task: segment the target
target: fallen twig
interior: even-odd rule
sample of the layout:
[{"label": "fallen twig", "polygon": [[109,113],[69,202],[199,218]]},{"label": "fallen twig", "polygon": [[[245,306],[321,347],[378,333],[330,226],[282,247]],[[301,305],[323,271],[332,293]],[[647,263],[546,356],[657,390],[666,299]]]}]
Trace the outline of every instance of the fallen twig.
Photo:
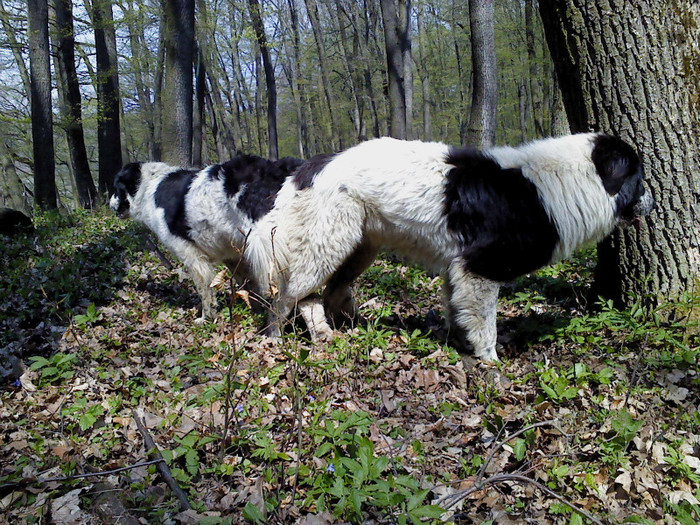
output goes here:
[{"label": "fallen twig", "polygon": [[180,502],[180,510],[183,511],[192,509],[186,494],[173,477],[167,464],[164,460],[152,437],[146,428],[145,424],[134,410],[132,414],[138,428],[141,433],[144,440],[144,446],[147,454],[154,456],[158,460],[157,467],[161,475]]},{"label": "fallen twig", "polygon": [[[550,426],[554,428],[564,436],[569,436],[561,428],[557,426],[555,420],[548,420],[546,421],[538,422],[530,425],[519,430],[502,440],[494,443],[489,454],[477,474],[475,484],[478,485],[483,477],[486,469],[492,460],[495,454],[503,445],[526,432],[533,429],[545,426]],[[496,437],[497,440],[505,428],[505,424],[499,431]]]},{"label": "fallen twig", "polygon": [[[589,513],[534,479],[518,474],[498,474],[482,480],[479,484],[475,484],[471,487],[445,497],[443,502],[451,501],[442,507],[447,510],[469,495],[486,487],[486,486],[493,485],[509,481],[532,484],[553,498],[568,506],[574,511],[582,515],[596,525],[604,525],[602,522]],[[442,501],[437,503],[442,506]]]},{"label": "fallen twig", "polygon": [[162,458],[144,462],[142,462],[131,465],[110,470],[79,474],[67,476],[46,478],[34,477],[27,477],[13,482],[0,485],[0,491],[10,488],[17,488],[28,485],[39,484],[45,484],[51,482],[55,482],[70,481],[84,478],[109,475],[140,467],[158,463],[164,461]]}]

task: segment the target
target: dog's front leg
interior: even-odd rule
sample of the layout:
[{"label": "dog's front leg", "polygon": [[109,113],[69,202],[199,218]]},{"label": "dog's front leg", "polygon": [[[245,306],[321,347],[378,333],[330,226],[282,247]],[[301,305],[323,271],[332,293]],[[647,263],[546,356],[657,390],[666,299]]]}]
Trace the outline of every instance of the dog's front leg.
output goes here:
[{"label": "dog's front leg", "polygon": [[323,304],[320,297],[316,295],[312,295],[301,301],[298,306],[301,315],[308,329],[312,342],[317,343],[324,341],[330,341],[333,336],[333,331],[327,321]]},{"label": "dog's front leg", "polygon": [[195,322],[201,324],[205,322],[216,318],[216,301],[215,290],[210,286],[215,274],[215,269],[213,265],[198,257],[193,260],[189,260],[183,259],[195,284],[195,286],[201,299],[202,307],[201,315]]},{"label": "dog's front leg", "polygon": [[445,284],[445,304],[447,311],[448,326],[458,337],[466,339],[473,347],[475,356],[486,361],[498,361],[496,350],[497,333],[496,324],[496,310],[499,286],[497,282],[477,276],[464,268],[464,262],[462,258],[457,258],[451,264],[444,278]]}]

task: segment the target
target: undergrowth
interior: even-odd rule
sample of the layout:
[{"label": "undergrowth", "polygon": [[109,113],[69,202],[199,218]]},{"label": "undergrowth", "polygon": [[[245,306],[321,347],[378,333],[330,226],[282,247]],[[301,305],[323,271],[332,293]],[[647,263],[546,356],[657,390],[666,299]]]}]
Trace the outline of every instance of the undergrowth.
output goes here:
[{"label": "undergrowth", "polygon": [[184,488],[193,509],[185,516],[154,463],[103,476],[127,513],[147,523],[292,523],[314,517],[309,523],[498,523],[504,520],[572,524],[589,522],[573,505],[604,523],[695,523],[700,517],[700,416],[697,409],[699,332],[688,324],[699,304],[696,296],[649,311],[637,305],[622,311],[603,301],[592,313],[585,309],[594,257],[590,251],[504,287],[499,305],[500,365],[485,367],[448,346],[439,297],[440,279],[389,259],[380,259],[360,278],[357,294],[363,321],[342,330],[329,345],[312,346],[300,326],[293,324],[280,345],[256,334],[262,320],[230,291],[220,297],[221,314],[215,322],[195,325],[197,295],[178,263],[171,271],[144,248],[143,231],[104,212],[78,212],[69,218],[39,217],[36,237],[9,238],[2,244],[0,288],[8,291],[0,305],[0,348],[23,348],[26,368],[19,382],[3,387],[0,409],[0,506],[10,522],[39,523],[67,505],[86,520],[96,512],[95,479],[73,476],[143,463],[148,455],[133,419],[134,411],[141,413],[175,481]]}]

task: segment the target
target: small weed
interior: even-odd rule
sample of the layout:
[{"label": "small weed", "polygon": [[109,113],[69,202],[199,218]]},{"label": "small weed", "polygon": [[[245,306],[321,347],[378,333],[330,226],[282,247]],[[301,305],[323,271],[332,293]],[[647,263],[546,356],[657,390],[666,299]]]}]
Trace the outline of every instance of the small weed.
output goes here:
[{"label": "small weed", "polygon": [[78,326],[83,327],[94,324],[102,319],[102,314],[98,312],[94,304],[91,302],[87,309],[85,314],[74,315],[73,319],[74,323]]},{"label": "small weed", "polygon": [[47,358],[40,356],[34,356],[30,357],[31,364],[30,369],[39,372],[39,380],[37,386],[42,387],[48,385],[60,383],[68,379],[72,378],[74,374],[73,367],[77,359],[76,354],[69,354],[57,353]]},{"label": "small weed", "polygon": [[600,446],[601,460],[606,464],[616,467],[627,463],[626,453],[630,443],[637,434],[643,423],[641,420],[635,420],[626,409],[622,409],[611,419],[611,435],[600,442]]}]

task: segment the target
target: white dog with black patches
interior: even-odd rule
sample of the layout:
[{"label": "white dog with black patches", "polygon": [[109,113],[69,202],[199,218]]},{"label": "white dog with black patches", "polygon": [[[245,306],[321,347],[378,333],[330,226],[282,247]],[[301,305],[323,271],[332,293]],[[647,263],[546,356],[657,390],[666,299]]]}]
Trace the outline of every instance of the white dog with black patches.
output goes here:
[{"label": "white dog with black patches", "polygon": [[[214,301],[208,297],[212,262],[224,262],[249,279],[258,292],[271,293],[272,319],[267,334],[278,336],[287,317],[298,305],[313,337],[323,337],[331,333],[323,310],[333,320],[356,315],[351,289],[353,281],[371,264],[380,250],[389,249],[444,276],[444,298],[450,330],[464,343],[471,343],[477,358],[496,360],[496,304],[500,284],[570,255],[578,247],[601,240],[620,223],[631,222],[650,211],[654,201],[643,189],[640,162],[632,147],[617,138],[600,134],[583,134],[537,141],[518,148],[497,148],[481,152],[471,149],[455,149],[440,143],[411,142],[385,138],[368,141],[336,155],[319,156],[303,163],[287,161],[286,168],[262,159],[190,172],[160,164],[128,165],[117,178],[111,205],[117,212],[127,205],[131,216],[147,224],[190,269],[203,299],[203,316],[212,311]],[[314,293],[325,285],[322,308]]]},{"label": "white dog with black patches", "polygon": [[451,148],[443,144],[385,138],[368,141],[335,156],[326,156],[315,170],[306,169],[304,178],[277,227],[276,240],[287,248],[288,258],[280,263],[276,309],[284,315],[298,301],[325,284],[324,306],[329,317],[356,315],[350,286],[382,249],[390,250],[444,276],[444,297],[450,329],[464,342],[471,343],[477,358],[496,360],[496,304],[500,284],[568,256],[580,246],[603,239],[621,222],[630,222],[652,210],[653,200],[643,187],[640,162],[634,150],[620,139],[602,134],[582,134],[534,142],[518,148],[497,148],[485,151]]},{"label": "white dog with black patches", "polygon": [[[239,155],[225,163],[211,166],[199,171],[184,169],[157,162],[127,164],[115,177],[115,191],[110,200],[110,207],[121,216],[128,216],[150,228],[158,237],[187,267],[202,301],[201,321],[215,317],[215,294],[210,285],[216,273],[216,264],[225,263],[240,281],[246,281],[249,289],[259,295],[268,295],[278,271],[275,262],[277,256],[285,258],[283,246],[275,247],[273,243],[279,212],[276,202],[288,202],[294,195],[296,187],[290,176],[303,161],[287,158],[274,162],[251,155]],[[318,339],[328,336],[331,330],[326,322],[318,299],[311,298],[299,305],[312,337]]]}]

